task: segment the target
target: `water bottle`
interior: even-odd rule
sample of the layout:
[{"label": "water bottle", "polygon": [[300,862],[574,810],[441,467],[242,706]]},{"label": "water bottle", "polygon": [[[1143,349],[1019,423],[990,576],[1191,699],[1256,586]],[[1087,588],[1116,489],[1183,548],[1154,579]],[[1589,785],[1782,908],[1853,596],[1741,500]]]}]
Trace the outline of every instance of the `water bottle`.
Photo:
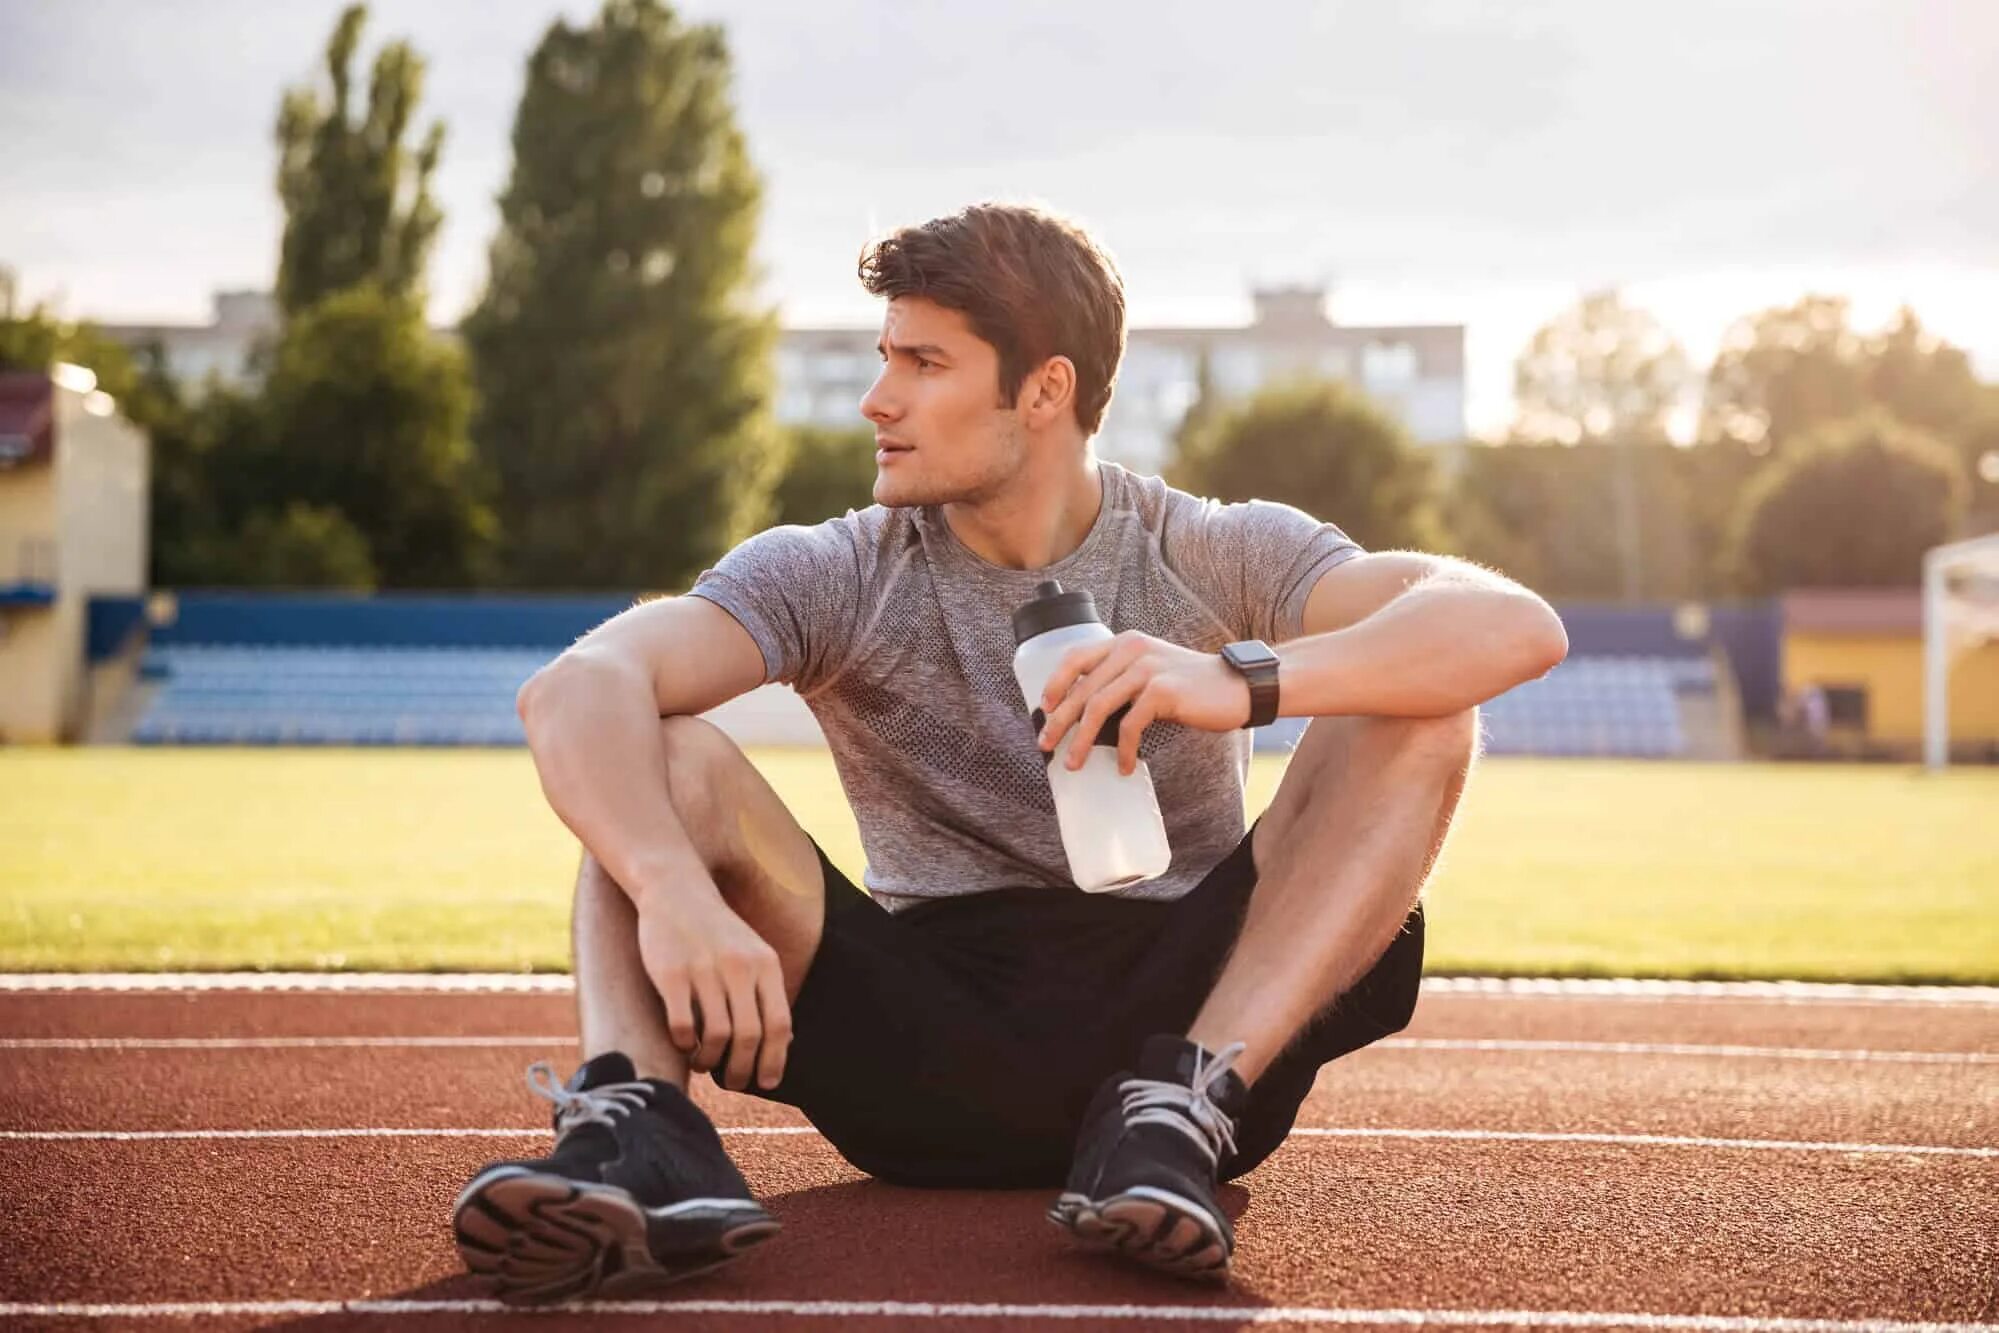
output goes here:
[{"label": "water bottle", "polygon": [[[1059,830],[1073,880],[1085,892],[1107,892],[1155,878],[1169,869],[1171,853],[1148,766],[1141,758],[1130,776],[1118,772],[1117,728],[1128,709],[1121,706],[1105,721],[1083,766],[1071,771],[1065,759],[1075,738],[1073,727],[1047,759]],[[1017,646],[1012,665],[1038,734],[1044,719],[1039,703],[1047,682],[1067,653],[1079,645],[1110,640],[1114,635],[1099,619],[1092,595],[1086,590],[1064,591],[1059,581],[1039,583],[1035,599],[1017,608],[1012,619]]]}]

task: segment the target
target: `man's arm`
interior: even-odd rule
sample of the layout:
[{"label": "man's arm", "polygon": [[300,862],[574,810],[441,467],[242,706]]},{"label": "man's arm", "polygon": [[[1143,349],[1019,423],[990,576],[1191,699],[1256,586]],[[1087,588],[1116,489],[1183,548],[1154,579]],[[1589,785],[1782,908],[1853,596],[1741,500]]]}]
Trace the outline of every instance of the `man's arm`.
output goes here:
[{"label": "man's arm", "polygon": [[1307,599],[1301,636],[1279,646],[1279,710],[1286,716],[1360,715],[1443,716],[1480,704],[1555,667],[1567,656],[1567,638],[1558,616],[1543,599],[1503,576],[1461,560],[1412,552],[1386,552],[1358,556],[1323,573]]},{"label": "man's arm", "polygon": [[678,597],[643,602],[599,626],[528,680],[518,693],[517,704],[544,793],[553,810],[636,904],[675,885],[708,883],[708,877],[669,800],[660,717],[704,712],[763,683],[766,669],[757,644],[730,613],[699,597]]},{"label": "man's arm", "polygon": [[[1567,655],[1566,634],[1551,607],[1523,587],[1480,567],[1445,557],[1394,552],[1358,556],[1322,574],[1309,595],[1303,617],[1304,635],[1278,646],[1281,716],[1365,715],[1427,717],[1461,712],[1548,671]],[[1040,704],[1047,717],[1038,743],[1051,754],[1069,737],[1066,764],[1079,769],[1106,719],[1121,706],[1131,706],[1119,729],[1119,771],[1133,772],[1143,731],[1154,721],[1172,721],[1214,732],[1241,728],[1252,714],[1249,684],[1216,653],[1201,652],[1131,630],[1109,640],[1072,649],[1048,679]]]}]

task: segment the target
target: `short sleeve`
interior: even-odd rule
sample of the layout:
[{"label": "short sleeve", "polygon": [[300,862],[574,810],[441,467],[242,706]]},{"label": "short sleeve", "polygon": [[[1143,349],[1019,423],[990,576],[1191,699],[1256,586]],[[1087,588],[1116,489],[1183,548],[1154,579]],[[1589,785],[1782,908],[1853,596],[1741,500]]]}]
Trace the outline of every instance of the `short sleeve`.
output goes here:
[{"label": "short sleeve", "polygon": [[866,537],[854,513],[809,527],[792,524],[769,529],[738,545],[698,578],[688,595],[705,598],[730,613],[747,630],[763,655],[767,682],[780,680],[804,694],[830,681],[846,661],[858,626],[868,568]]},{"label": "short sleeve", "polygon": [[1260,500],[1229,503],[1180,495],[1169,518],[1163,546],[1179,575],[1202,592],[1232,635],[1277,643],[1300,636],[1305,606],[1313,588],[1322,574],[1364,551],[1338,527],[1285,503]]}]

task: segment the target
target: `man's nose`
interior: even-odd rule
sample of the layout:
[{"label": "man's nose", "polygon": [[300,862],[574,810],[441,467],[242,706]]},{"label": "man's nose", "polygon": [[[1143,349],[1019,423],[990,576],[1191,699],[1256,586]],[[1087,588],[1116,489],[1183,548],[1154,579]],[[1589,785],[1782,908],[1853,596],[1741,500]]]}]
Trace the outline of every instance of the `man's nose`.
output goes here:
[{"label": "man's nose", "polygon": [[885,388],[887,377],[885,370],[873,383],[860,400],[860,410],[864,418],[879,424],[897,419],[900,415],[900,408],[893,403]]}]

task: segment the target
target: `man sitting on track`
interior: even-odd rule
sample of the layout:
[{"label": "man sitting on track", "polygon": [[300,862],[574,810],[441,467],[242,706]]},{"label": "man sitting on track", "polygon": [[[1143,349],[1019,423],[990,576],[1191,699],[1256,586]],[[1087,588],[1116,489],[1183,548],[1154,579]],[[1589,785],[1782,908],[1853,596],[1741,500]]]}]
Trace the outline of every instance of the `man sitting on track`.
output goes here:
[{"label": "man sitting on track", "polygon": [[[1465,563],[1409,552],[1365,554],[1337,528],[1283,504],[1202,500],[1093,456],[1125,341],[1123,285],[1108,255],[1077,226],[1035,209],[984,204],[887,237],[862,257],[863,284],[886,300],[879,377],[859,405],[877,435],[876,505],[820,524],[767,530],[729,552],[687,595],[641,603],[591,632],[525,685],[519,706],[546,798],[586,849],[574,899],[574,963],[584,1064],[565,1085],[539,1065],[529,1080],[558,1106],[550,1156],[489,1165],[459,1195],[453,1221],[464,1261],[513,1302],[627,1294],[713,1267],[777,1231],[686,1091],[690,1072],[799,1108],[851,1164],[885,1180],[920,1186],[1063,1187],[1050,1218],[1080,1238],[1178,1273],[1224,1274],[1234,1241],[1215,1186],[1258,1165],[1286,1136],[1321,1064],[1404,1027],[1416,1002],[1424,929],[1419,899],[1477,751],[1477,704],[1558,664],[1567,640],[1551,608],[1519,586]],[[1070,880],[1044,765],[1079,765],[1113,711],[1130,707],[1115,733],[1120,768],[1148,761],[1173,852],[1166,874],[1112,894],[1082,894]],[[735,744],[697,715],[769,680],[793,684],[824,727],[868,857],[865,893],[830,863]],[[1050,578],[1093,593],[1115,639],[1072,651],[1040,700],[1023,701],[1012,673],[1011,613]],[[1280,713],[1312,721],[1266,814],[1244,834],[1248,725]],[[1275,669],[1239,671],[1217,650],[1257,639],[1283,644]]]}]

